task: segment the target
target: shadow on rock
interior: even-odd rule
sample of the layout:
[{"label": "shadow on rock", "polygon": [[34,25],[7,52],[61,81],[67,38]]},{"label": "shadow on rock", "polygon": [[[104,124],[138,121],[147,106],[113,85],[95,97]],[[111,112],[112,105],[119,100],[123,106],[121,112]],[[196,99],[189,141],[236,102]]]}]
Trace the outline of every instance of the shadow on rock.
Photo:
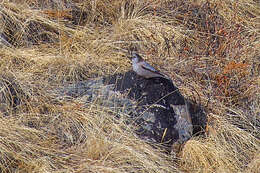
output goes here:
[{"label": "shadow on rock", "polygon": [[131,117],[135,120],[135,125],[140,128],[137,131],[139,136],[149,142],[162,143],[167,146],[171,146],[175,144],[179,145],[190,139],[193,134],[199,134],[205,128],[206,122],[206,117],[202,108],[185,99],[171,81],[161,78],[145,79],[138,76],[132,71],[130,71],[124,74],[118,74],[103,79],[105,84],[115,84],[114,90],[122,93],[126,93],[129,98],[137,102],[137,106],[136,111],[132,113]]}]

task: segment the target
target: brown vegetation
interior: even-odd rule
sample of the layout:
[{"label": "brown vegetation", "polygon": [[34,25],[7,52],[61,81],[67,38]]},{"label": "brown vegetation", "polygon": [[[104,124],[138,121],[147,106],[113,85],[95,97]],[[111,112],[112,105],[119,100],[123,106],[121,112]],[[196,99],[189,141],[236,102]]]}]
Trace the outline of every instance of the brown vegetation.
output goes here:
[{"label": "brown vegetation", "polygon": [[[0,119],[0,172],[162,172],[258,172],[260,168],[259,142],[260,134],[260,8],[258,0],[214,0],[174,0],[121,0],[85,0],[57,1],[27,0],[21,1],[1,0],[0,5],[0,88],[10,88],[0,96],[9,101],[4,105],[0,105],[0,110],[5,110]],[[204,136],[195,136],[184,145],[176,160],[156,147],[152,147],[136,137],[129,126],[121,122],[114,123],[112,112],[97,104],[84,107],[77,101],[58,101],[50,94],[50,90],[65,83],[78,81],[100,76],[123,72],[131,68],[130,62],[125,58],[126,50],[131,45],[135,45],[149,62],[170,76],[185,97],[205,107],[209,121]]]}]

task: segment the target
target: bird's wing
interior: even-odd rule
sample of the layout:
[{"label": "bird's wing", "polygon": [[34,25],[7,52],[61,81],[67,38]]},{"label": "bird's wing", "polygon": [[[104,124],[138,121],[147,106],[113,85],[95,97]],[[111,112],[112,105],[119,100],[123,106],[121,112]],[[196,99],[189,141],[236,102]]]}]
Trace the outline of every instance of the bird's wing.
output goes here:
[{"label": "bird's wing", "polygon": [[156,73],[163,76],[165,75],[161,73],[149,64],[148,63],[144,63],[140,66],[143,68],[146,70],[147,70],[151,72]]}]

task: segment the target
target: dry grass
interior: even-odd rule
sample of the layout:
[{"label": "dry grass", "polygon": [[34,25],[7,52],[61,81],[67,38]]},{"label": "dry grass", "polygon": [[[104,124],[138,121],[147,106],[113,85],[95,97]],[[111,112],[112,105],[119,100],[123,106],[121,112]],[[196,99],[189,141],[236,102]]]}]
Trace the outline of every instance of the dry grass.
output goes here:
[{"label": "dry grass", "polygon": [[[192,172],[257,172],[260,168],[259,150],[260,104],[260,7],[256,0],[223,1],[219,0],[211,1],[198,0],[172,1],[167,0],[141,1],[134,0],[126,1],[81,0],[55,2],[38,0],[16,1],[2,0],[0,4],[0,32],[5,35],[10,47],[0,46],[0,69],[1,79],[13,87],[12,94],[16,93],[7,106],[10,116],[1,115],[0,132],[0,172],[173,172],[177,171]],[[96,104],[84,108],[76,101],[58,103],[48,94],[49,90],[66,82],[73,82],[126,71],[130,69],[130,63],[124,56],[128,47],[135,45],[146,59],[163,71],[169,74],[186,97],[205,107],[209,120],[204,137],[197,136],[188,141],[178,155],[177,161],[159,150],[143,142],[134,135],[129,125],[113,120],[113,113]],[[16,100],[20,103],[15,109],[10,109]]]}]

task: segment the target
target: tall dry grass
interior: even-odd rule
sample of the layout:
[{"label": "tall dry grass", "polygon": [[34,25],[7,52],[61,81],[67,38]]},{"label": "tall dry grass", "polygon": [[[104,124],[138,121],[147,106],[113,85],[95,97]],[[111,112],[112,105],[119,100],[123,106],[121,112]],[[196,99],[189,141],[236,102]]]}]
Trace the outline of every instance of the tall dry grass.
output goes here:
[{"label": "tall dry grass", "polygon": [[[259,172],[259,144],[260,80],[259,25],[260,7],[258,2],[253,0],[223,1],[218,0],[212,1],[197,0],[173,1],[165,0],[143,1],[132,0],[128,1],[104,1],[100,0],[76,1],[46,1],[34,0],[20,1],[2,0],[0,4],[1,36],[10,43],[9,47],[0,45],[0,67],[1,81],[12,86],[14,91],[8,91],[16,97],[10,98],[10,104],[6,105],[9,111],[9,115],[2,113],[0,127],[0,149],[1,155],[0,168],[2,172],[162,172]],[[131,68],[130,62],[125,58],[127,48],[134,45],[139,48],[140,52],[149,62],[168,74],[179,88],[184,96],[205,107],[209,121],[204,136],[195,136],[185,144],[177,159],[165,153],[156,147],[152,147],[136,137],[130,126],[113,120],[114,113],[97,104],[93,104],[85,108],[76,100],[69,102],[55,100],[49,91],[63,84],[126,71]],[[20,102],[15,109],[11,108],[16,100]]]}]

